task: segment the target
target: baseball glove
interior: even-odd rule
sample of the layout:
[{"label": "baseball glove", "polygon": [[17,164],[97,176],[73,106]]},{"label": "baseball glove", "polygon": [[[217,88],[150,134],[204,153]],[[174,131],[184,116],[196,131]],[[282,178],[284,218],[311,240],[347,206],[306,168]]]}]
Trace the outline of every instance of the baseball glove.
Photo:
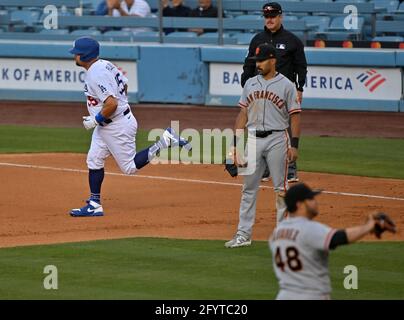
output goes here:
[{"label": "baseball glove", "polygon": [[376,222],[375,227],[373,232],[378,239],[380,239],[383,233],[383,232],[388,231],[394,233],[396,232],[396,226],[394,222],[387,214],[382,212],[378,212],[373,216]]},{"label": "baseball glove", "polygon": [[225,170],[232,176],[230,177],[236,177],[238,174],[238,168],[236,164],[230,159],[226,159],[224,162],[225,166]]}]

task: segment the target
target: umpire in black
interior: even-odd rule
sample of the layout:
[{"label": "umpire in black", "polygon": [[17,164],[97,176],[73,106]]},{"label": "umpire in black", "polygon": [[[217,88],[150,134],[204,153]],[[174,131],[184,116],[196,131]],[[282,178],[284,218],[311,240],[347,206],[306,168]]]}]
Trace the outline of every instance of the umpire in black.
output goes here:
[{"label": "umpire in black", "polygon": [[[304,46],[300,39],[292,33],[283,28],[282,23],[282,9],[280,4],[276,2],[272,2],[263,5],[263,16],[265,20],[265,26],[263,31],[255,35],[249,46],[248,56],[246,57],[241,78],[241,84],[243,88],[247,80],[257,74],[255,61],[251,58],[255,56],[256,48],[263,43],[270,43],[277,49],[277,60],[276,69],[294,83],[296,84],[299,102],[302,103],[303,88],[305,84],[307,71],[307,64],[304,52]],[[288,178],[289,182],[298,182],[296,162],[290,162],[288,170]],[[269,170],[265,171],[263,178],[269,178]]]}]

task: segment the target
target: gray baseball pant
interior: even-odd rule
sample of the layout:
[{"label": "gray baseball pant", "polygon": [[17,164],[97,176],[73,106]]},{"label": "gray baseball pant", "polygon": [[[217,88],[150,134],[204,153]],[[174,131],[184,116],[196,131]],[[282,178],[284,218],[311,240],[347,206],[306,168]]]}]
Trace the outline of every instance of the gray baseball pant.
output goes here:
[{"label": "gray baseball pant", "polygon": [[[255,222],[257,197],[257,193],[260,185],[262,175],[265,169],[266,165],[268,165],[271,175],[274,188],[276,195],[276,200],[277,222],[281,221],[284,216],[286,209],[283,197],[288,188],[287,175],[288,162],[287,159],[287,151],[289,147],[289,136],[286,130],[279,132],[275,132],[264,138],[257,138],[249,133],[247,144],[255,144],[255,157],[252,157],[247,154],[248,168],[255,163],[255,169],[244,176],[239,214],[239,218],[238,233],[250,238],[252,234],[252,229]],[[246,149],[251,151],[251,148]]]}]

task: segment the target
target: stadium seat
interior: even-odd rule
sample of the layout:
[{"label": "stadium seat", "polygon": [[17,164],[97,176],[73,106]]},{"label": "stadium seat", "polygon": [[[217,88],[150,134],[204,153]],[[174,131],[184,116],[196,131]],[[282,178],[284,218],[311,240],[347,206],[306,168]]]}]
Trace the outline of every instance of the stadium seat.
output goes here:
[{"label": "stadium seat", "polygon": [[234,19],[239,20],[260,20],[264,19],[261,17],[263,16],[250,14],[246,14],[244,15],[240,15],[234,18]]},{"label": "stadium seat", "polygon": [[39,21],[40,13],[36,11],[20,10],[15,10],[17,11],[12,11],[10,15],[10,22],[12,23],[21,24],[21,23],[28,27],[33,27],[35,23]]},{"label": "stadium seat", "polygon": [[[199,36],[198,39],[198,43],[205,44],[218,44],[218,37],[219,37],[217,32],[214,32],[210,33],[205,33]],[[223,43],[226,44],[237,44],[237,39],[234,38],[229,35],[231,34],[225,33],[223,35]]]},{"label": "stadium seat", "polygon": [[349,3],[347,2],[352,3],[360,3],[367,2],[367,0],[348,0],[350,1],[344,0],[335,0],[333,1],[338,2]]},{"label": "stadium seat", "polygon": [[232,17],[234,18],[238,16],[245,15],[245,12],[241,11],[227,10],[225,10],[224,13],[225,17]]},{"label": "stadium seat", "polygon": [[8,11],[6,10],[1,10],[0,13],[0,25],[8,25],[10,21],[10,16]]},{"label": "stadium seat", "polygon": [[333,0],[303,0],[303,2],[333,2]]},{"label": "stadium seat", "polygon": [[332,20],[329,28],[326,28],[324,32],[317,32],[315,37],[319,39],[339,41],[346,40],[359,40],[364,37],[362,33],[364,22],[364,17],[358,17],[358,28],[356,29],[347,30],[344,26],[344,21],[345,17],[343,16],[341,17],[336,17]]},{"label": "stadium seat", "polygon": [[380,36],[389,36],[393,35],[404,36],[404,21],[391,21],[377,20],[376,23],[376,33]]},{"label": "stadium seat", "polygon": [[119,42],[125,41],[129,42],[132,40],[133,34],[132,32],[128,31],[118,31],[114,30],[112,31],[104,32],[103,37],[106,41],[121,41]]},{"label": "stadium seat", "polygon": [[330,21],[330,17],[326,16],[306,16],[301,18],[302,21],[306,22],[306,25],[309,27],[314,27],[317,29],[314,31],[323,32],[329,27]]},{"label": "stadium seat", "polygon": [[44,29],[39,32],[40,34],[55,35],[65,35],[69,34],[69,31],[66,29]]},{"label": "stadium seat", "polygon": [[293,34],[296,36],[303,42],[306,40],[308,39],[305,39],[305,33],[302,31],[293,31]]},{"label": "stadium seat", "polygon": [[[1,33],[0,34],[0,39],[24,40],[70,40],[70,38],[66,39],[63,37],[65,36],[57,35],[51,35],[38,33],[30,32],[3,32]],[[66,35],[67,38],[70,35]]]},{"label": "stadium seat", "polygon": [[[330,25],[327,31],[338,31],[351,32],[351,30],[346,30],[346,28],[344,26],[344,22],[346,18],[345,16],[340,16],[342,17],[336,17],[332,20]],[[362,17],[358,17],[358,28],[354,31],[359,32],[362,30],[364,22],[364,18]]]},{"label": "stadium seat", "polygon": [[394,36],[379,36],[374,38],[373,37],[372,41],[385,42],[404,42],[404,37]]},{"label": "stadium seat", "polygon": [[86,29],[81,29],[79,30],[75,30],[70,33],[70,34],[78,37],[83,36],[85,36],[96,37],[101,35],[101,32],[97,30],[93,30],[89,29],[85,30]]},{"label": "stadium seat", "polygon": [[185,32],[187,31],[182,32],[178,31],[179,32],[173,32],[166,36],[169,37],[177,37],[192,38],[197,37],[197,33],[193,32]]},{"label": "stadium seat", "polygon": [[[378,16],[378,19],[391,20],[404,20],[404,1],[398,6],[397,10],[393,11],[391,11],[387,14],[382,15]],[[404,29],[404,26],[403,27]]]},{"label": "stadium seat", "polygon": [[388,13],[396,11],[399,6],[399,1],[397,0],[374,0],[375,8],[379,9],[380,8],[386,8]]},{"label": "stadium seat", "polygon": [[145,32],[141,32],[133,34],[132,39],[135,42],[159,42],[159,32],[152,31],[149,31]]},{"label": "stadium seat", "polygon": [[283,17],[283,21],[286,22],[290,21],[294,21],[298,20],[298,17],[293,15],[284,15]]},{"label": "stadium seat", "polygon": [[254,33],[234,33],[232,37],[236,39],[238,45],[249,45],[252,39],[255,35]]},{"label": "stadium seat", "polygon": [[196,33],[194,32],[173,32],[165,36],[164,41],[164,42],[169,43],[189,43],[191,44],[198,43],[198,37]]}]

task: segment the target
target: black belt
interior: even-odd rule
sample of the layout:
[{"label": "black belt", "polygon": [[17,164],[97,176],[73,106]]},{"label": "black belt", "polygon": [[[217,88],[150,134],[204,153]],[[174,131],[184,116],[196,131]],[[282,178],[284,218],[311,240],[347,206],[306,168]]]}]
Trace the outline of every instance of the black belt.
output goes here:
[{"label": "black belt", "polygon": [[[130,110],[129,106],[123,113],[123,116],[127,115],[130,111]],[[106,124],[109,124],[113,122],[113,120],[111,119],[107,119],[103,122]]]},{"label": "black belt", "polygon": [[271,130],[269,131],[255,131],[255,136],[259,138],[264,138],[270,135],[275,132],[281,132],[285,130]]}]

